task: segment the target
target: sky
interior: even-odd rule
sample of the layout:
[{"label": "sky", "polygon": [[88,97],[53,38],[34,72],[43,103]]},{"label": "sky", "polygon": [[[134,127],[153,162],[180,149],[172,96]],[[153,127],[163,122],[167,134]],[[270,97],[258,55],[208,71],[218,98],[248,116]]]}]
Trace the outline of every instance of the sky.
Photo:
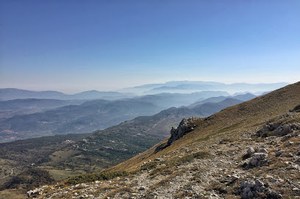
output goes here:
[{"label": "sky", "polygon": [[237,82],[295,82],[300,80],[300,0],[181,0],[77,0],[0,0],[0,88],[10,87],[37,90],[57,90],[67,92],[74,92],[93,89],[100,90],[113,90],[142,84],[163,82],[176,80],[213,81],[230,83]]}]

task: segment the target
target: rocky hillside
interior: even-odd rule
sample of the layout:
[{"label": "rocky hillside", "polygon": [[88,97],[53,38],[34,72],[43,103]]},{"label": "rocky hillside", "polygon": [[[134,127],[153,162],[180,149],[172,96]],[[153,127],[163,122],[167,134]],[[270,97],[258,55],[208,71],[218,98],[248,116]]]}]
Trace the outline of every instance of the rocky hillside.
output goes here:
[{"label": "rocky hillside", "polygon": [[45,198],[246,198],[300,198],[300,192],[300,153],[299,149],[300,139],[300,114],[299,110],[300,100],[300,82],[299,82],[258,98],[226,109],[212,116],[202,119],[192,119],[181,122],[177,129],[173,129],[171,138],[155,146],[151,149],[102,173],[74,178],[62,183],[55,185],[44,186],[29,192],[30,197]]}]

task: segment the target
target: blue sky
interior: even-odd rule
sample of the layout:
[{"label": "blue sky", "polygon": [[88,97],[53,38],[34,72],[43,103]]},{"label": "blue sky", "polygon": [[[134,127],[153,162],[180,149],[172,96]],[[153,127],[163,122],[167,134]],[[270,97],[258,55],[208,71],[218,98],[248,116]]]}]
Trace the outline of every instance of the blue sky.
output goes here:
[{"label": "blue sky", "polygon": [[37,90],[57,90],[69,92],[93,89],[103,90],[116,89],[140,84],[176,80],[208,80],[226,82],[294,82],[300,80],[300,1],[296,0],[246,0],[180,0],[86,0],[43,0],[0,0],[0,87],[14,87]]}]

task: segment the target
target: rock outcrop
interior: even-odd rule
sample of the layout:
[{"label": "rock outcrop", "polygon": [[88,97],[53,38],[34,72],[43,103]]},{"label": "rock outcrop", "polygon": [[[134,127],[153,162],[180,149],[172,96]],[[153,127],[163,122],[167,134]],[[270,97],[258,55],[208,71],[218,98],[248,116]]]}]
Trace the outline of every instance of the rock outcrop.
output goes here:
[{"label": "rock outcrop", "polygon": [[172,128],[170,131],[170,133],[171,135],[166,144],[161,145],[156,148],[156,151],[159,151],[169,146],[175,141],[179,139],[188,133],[192,131],[193,131],[196,126],[195,122],[197,119],[193,117],[189,118],[184,118],[179,124],[177,128],[172,127]]},{"label": "rock outcrop", "polygon": [[171,137],[169,139],[167,143],[168,146],[172,144],[174,141],[179,139],[185,135],[186,134],[192,131],[196,127],[195,122],[195,118],[187,118],[189,119],[184,119],[180,122],[179,126],[175,129],[176,128],[172,128],[170,132],[171,133]]},{"label": "rock outcrop", "polygon": [[278,123],[274,122],[276,123],[269,123],[265,125],[259,130],[256,133],[257,136],[260,137],[277,136],[284,136],[286,135],[294,132],[300,130],[300,124],[298,123],[284,124]]}]

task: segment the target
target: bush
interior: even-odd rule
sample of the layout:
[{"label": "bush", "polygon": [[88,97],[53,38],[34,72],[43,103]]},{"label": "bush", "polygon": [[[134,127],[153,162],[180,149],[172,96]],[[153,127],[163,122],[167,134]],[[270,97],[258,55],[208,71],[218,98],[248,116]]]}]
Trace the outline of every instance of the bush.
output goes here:
[{"label": "bush", "polygon": [[178,166],[184,163],[187,163],[193,161],[195,159],[202,159],[210,157],[210,154],[208,152],[202,151],[200,152],[198,152],[188,155],[185,156],[180,158],[173,158],[169,163],[170,167],[171,165],[174,166]]},{"label": "bush", "polygon": [[128,173],[124,171],[120,172],[104,172],[106,171],[98,173],[93,174],[89,174],[81,175],[70,178],[66,181],[66,184],[71,185],[79,184],[80,183],[93,182],[99,180],[109,180],[117,177],[126,176],[128,175]]},{"label": "bush", "polygon": [[141,170],[150,170],[156,168],[156,167],[158,163],[154,161],[152,161],[147,163],[146,163],[141,166]]}]

